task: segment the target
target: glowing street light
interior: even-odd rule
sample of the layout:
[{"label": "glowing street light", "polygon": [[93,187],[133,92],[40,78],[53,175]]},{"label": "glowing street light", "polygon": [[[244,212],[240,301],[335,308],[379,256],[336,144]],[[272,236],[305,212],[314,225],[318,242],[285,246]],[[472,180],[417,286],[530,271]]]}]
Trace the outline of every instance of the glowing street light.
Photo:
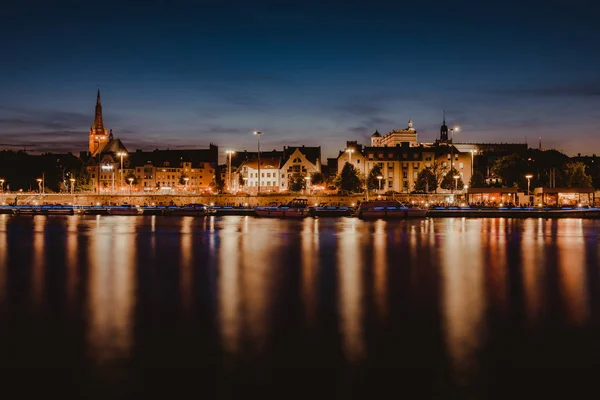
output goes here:
[{"label": "glowing street light", "polygon": [[120,157],[120,183],[121,189],[124,185],[124,181],[123,166],[123,157],[127,156],[127,153],[123,152],[118,152],[117,155],[118,156]]},{"label": "glowing street light", "polygon": [[457,126],[458,127],[451,128],[449,129],[451,133],[451,141],[450,139],[451,145],[451,164],[450,168],[451,172],[453,170],[453,166],[454,156],[453,151],[454,147],[453,142],[453,135],[454,131],[459,132],[460,128]]},{"label": "glowing street light", "polygon": [[530,196],[530,181],[533,176],[530,174],[526,175],[525,177],[528,181],[527,191],[527,195]]},{"label": "glowing street light", "polygon": [[184,190],[187,191],[188,184],[189,178],[190,177],[184,177],[183,179],[185,183],[185,187]]},{"label": "glowing street light", "polygon": [[130,189],[130,196],[132,192],[132,184],[134,180],[134,178],[130,178],[132,177],[128,178]]},{"label": "glowing street light", "polygon": [[114,194],[114,188],[115,190],[114,183],[115,183],[114,176],[114,169],[112,165],[103,165],[101,170],[110,171],[112,172],[112,191]]},{"label": "glowing street light", "polygon": [[41,178],[37,178],[36,180],[38,184],[39,188],[39,193],[42,193],[42,180]]},{"label": "glowing street light", "polygon": [[74,178],[70,178],[69,180],[71,184],[71,193],[73,196],[74,192],[74,186],[75,180]]},{"label": "glowing street light", "polygon": [[257,144],[258,154],[258,184],[257,195],[260,195],[261,184],[260,177],[260,137],[262,134],[263,133],[259,131],[255,131],[252,133],[257,136],[258,146]]},{"label": "glowing street light", "polygon": [[457,187],[458,179],[460,179],[460,175],[454,175],[453,177],[455,181],[455,191],[457,191]]},{"label": "glowing street light", "polygon": [[3,192],[4,192],[3,186],[5,181],[4,179],[0,179],[0,191]]},{"label": "glowing street light", "polygon": [[309,194],[310,192],[310,182],[311,178],[310,176],[306,176],[304,179],[306,180],[306,189]]},{"label": "glowing street light", "polygon": [[232,182],[231,179],[231,161],[232,155],[236,152],[232,150],[227,150],[226,153],[228,156],[228,191],[231,191]]},{"label": "glowing street light", "polygon": [[477,152],[477,150],[470,150],[471,156],[471,176],[473,175],[474,163],[474,156]]},{"label": "glowing street light", "polygon": [[379,189],[378,192],[381,192],[381,184],[383,177],[384,176],[378,175],[377,177],[378,181],[378,185]]}]

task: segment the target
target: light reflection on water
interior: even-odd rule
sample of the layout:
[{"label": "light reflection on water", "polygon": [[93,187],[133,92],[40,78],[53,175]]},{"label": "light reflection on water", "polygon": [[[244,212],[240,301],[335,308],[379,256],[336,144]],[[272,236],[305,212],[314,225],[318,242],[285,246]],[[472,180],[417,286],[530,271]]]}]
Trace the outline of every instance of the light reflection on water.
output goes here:
[{"label": "light reflection on water", "polygon": [[[108,375],[115,364],[138,370],[148,363],[159,366],[167,353],[175,365],[181,363],[213,370],[225,366],[224,381],[248,374],[255,377],[281,367],[324,366],[355,385],[373,378],[367,371],[407,370],[416,365],[425,365],[443,389],[478,387],[479,382],[491,382],[498,373],[515,377],[496,364],[498,355],[530,365],[559,362],[549,355],[559,346],[570,346],[566,354],[580,354],[591,365],[600,361],[592,342],[600,330],[592,300],[599,298],[597,233],[600,220],[565,220],[445,219],[367,222],[355,219],[305,219],[301,221],[262,220],[249,217],[170,218],[154,217],[16,217],[0,215],[0,327],[0,354],[5,354],[2,363],[11,364],[40,337],[33,327],[52,328],[50,341],[63,343],[65,357],[83,369],[107,367]],[[43,352],[29,352],[28,364],[45,363]],[[580,365],[566,356],[558,359],[566,365]],[[187,341],[183,349],[171,350],[179,339]],[[395,379],[403,380],[403,373],[394,372]]]}]

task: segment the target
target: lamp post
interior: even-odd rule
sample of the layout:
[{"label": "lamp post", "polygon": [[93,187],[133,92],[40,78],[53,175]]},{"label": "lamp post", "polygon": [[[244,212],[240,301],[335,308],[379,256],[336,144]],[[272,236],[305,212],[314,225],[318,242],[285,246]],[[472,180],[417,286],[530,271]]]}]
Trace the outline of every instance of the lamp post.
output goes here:
[{"label": "lamp post", "polygon": [[474,171],[474,154],[478,153],[477,152],[477,150],[471,150],[471,176],[473,175]]},{"label": "lamp post", "polygon": [[231,192],[231,188],[232,184],[231,179],[231,162],[232,154],[236,153],[235,152],[231,150],[227,150],[226,153],[228,156],[228,191]]},{"label": "lamp post", "polygon": [[71,184],[71,193],[73,196],[74,192],[74,186],[75,180],[74,178],[70,178],[69,180]]},{"label": "lamp post", "polygon": [[134,178],[128,178],[130,189],[129,193],[131,197],[132,189],[132,184],[134,180]]},{"label": "lamp post", "polygon": [[306,180],[306,190],[309,195],[310,193],[310,182],[311,178],[310,176],[306,176],[304,179]]},{"label": "lamp post", "polygon": [[112,173],[112,192],[114,193],[115,188],[114,186],[115,182],[114,169],[112,165],[104,165],[103,164],[102,169],[106,171],[111,171]]},{"label": "lamp post", "polygon": [[530,181],[533,176],[530,174],[529,174],[525,176],[528,182],[527,187],[527,195],[530,196]]},{"label": "lamp post", "polygon": [[42,192],[42,180],[41,178],[37,178],[36,180],[38,184],[39,190],[40,195]]},{"label": "lamp post", "polygon": [[118,152],[117,155],[118,156],[120,157],[120,183],[121,191],[124,185],[123,163],[123,157],[128,155],[124,152]]},{"label": "lamp post", "polygon": [[244,183],[244,189],[246,192],[247,194],[248,190],[248,177],[243,177]]},{"label": "lamp post", "polygon": [[455,191],[457,191],[457,187],[458,179],[461,177],[458,175],[454,175],[453,177],[455,181]]},{"label": "lamp post", "polygon": [[379,175],[377,176],[378,182],[378,191],[380,194],[381,190],[381,184],[383,177],[384,176]]},{"label": "lamp post", "polygon": [[453,170],[453,166],[454,156],[453,151],[454,147],[453,142],[453,135],[454,131],[459,131],[459,127],[453,127],[455,128],[450,128],[451,136],[451,141],[450,139],[451,145],[451,163],[450,167],[451,172]]},{"label": "lamp post", "polygon": [[189,180],[189,177],[184,177],[183,179],[185,183],[184,191],[187,191],[188,184]]},{"label": "lamp post", "polygon": [[352,158],[351,160],[352,154],[354,151],[354,149],[345,149],[346,153],[348,153],[348,157],[349,161],[348,161],[351,165],[352,163]]},{"label": "lamp post", "polygon": [[258,180],[257,195],[260,195],[261,184],[260,177],[260,137],[262,134],[262,132],[258,131],[254,131],[254,135],[258,136],[257,137],[258,160]]},{"label": "lamp post", "polygon": [[3,186],[5,181],[4,179],[0,179],[0,191],[3,192],[4,192]]}]

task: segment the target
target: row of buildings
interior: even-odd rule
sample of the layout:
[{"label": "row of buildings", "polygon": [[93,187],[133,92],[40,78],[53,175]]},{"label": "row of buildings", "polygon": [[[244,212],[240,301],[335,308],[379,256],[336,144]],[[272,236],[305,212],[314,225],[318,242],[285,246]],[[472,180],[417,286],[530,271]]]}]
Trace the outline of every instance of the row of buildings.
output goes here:
[{"label": "row of buildings", "polygon": [[365,178],[376,165],[380,167],[384,180],[384,191],[409,192],[413,190],[419,172],[435,165],[446,171],[456,170],[463,182],[468,183],[475,169],[480,169],[490,180],[489,167],[495,158],[508,154],[527,151],[527,143],[453,143],[453,130],[446,125],[445,118],[441,127],[439,137],[434,143],[420,143],[411,120],[406,129],[394,130],[382,136],[378,131],[372,134],[370,143],[366,146],[355,141],[348,141],[336,158],[330,158],[322,162],[321,148],[304,146],[285,147],[281,150],[255,152],[241,151],[227,153],[226,164],[219,166],[219,147],[211,143],[208,148],[180,150],[129,151],[119,139],[113,137],[112,131],[104,127],[100,94],[98,90],[94,122],[89,132],[89,149],[81,154],[97,192],[130,190],[152,192],[186,191],[199,192],[212,192],[214,179],[219,173],[226,191],[256,193],[259,189],[261,193],[289,191],[291,177],[297,173],[304,175],[311,190],[325,189],[325,185],[317,186],[310,183],[311,175],[322,172],[325,177],[332,177],[341,172],[346,163],[351,163]]}]

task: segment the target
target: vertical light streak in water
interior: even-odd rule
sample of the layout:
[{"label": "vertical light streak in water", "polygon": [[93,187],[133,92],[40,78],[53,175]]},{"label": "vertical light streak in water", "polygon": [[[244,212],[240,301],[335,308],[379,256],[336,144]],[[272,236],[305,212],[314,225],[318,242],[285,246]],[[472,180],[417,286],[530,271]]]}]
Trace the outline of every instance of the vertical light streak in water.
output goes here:
[{"label": "vertical light streak in water", "polygon": [[388,295],[387,290],[387,239],[386,228],[387,222],[384,220],[378,220],[374,223],[373,246],[373,270],[374,278],[373,282],[374,286],[374,292],[377,315],[381,323],[385,321],[388,315],[387,302]]},{"label": "vertical light streak in water", "polygon": [[445,329],[445,341],[451,359],[452,365],[458,381],[463,381],[476,365],[476,353],[483,335],[482,324],[485,309],[484,276],[483,270],[485,263],[482,252],[482,220],[468,220],[465,228],[461,222],[450,218],[442,225],[437,225],[444,230],[444,235],[441,245],[440,257],[442,286],[442,306]]},{"label": "vertical light streak in water", "polygon": [[74,307],[76,301],[75,297],[78,283],[78,264],[77,260],[78,252],[78,236],[77,227],[80,220],[78,216],[71,216],[67,218],[66,247],[66,291],[67,303],[70,308]]},{"label": "vertical light streak in water", "polygon": [[88,342],[92,358],[99,364],[109,361],[127,357],[131,346],[132,336],[132,315],[134,303],[135,283],[135,225],[143,220],[135,218],[114,216],[90,232],[89,251],[89,275],[88,281],[89,301]]},{"label": "vertical light streak in water", "polygon": [[506,238],[507,234],[506,220],[503,218],[496,218],[492,219],[484,219],[482,230],[489,230],[487,237],[487,243],[484,243],[483,247],[488,248],[489,254],[484,263],[489,270],[490,282],[488,286],[490,292],[489,296],[492,300],[492,304],[497,310],[506,311],[507,307],[507,271]]},{"label": "vertical light streak in water", "polygon": [[223,219],[220,234],[218,291],[219,321],[221,335],[221,339],[224,349],[228,352],[234,354],[238,352],[239,348],[241,328],[240,301],[240,243],[241,235],[240,231],[244,225],[244,220]]},{"label": "vertical light streak in water", "polygon": [[7,286],[6,282],[7,276],[8,253],[7,230],[7,220],[9,216],[3,213],[0,217],[0,306],[5,300]]},{"label": "vertical light streak in water", "polygon": [[356,225],[364,223],[356,219],[343,219],[338,224],[338,253],[337,257],[339,305],[340,309],[343,344],[343,349],[347,359],[353,362],[357,362],[363,358],[365,350],[364,345],[364,334],[362,325],[363,319],[362,301],[363,295],[361,270],[363,263],[362,257],[363,251],[361,247],[360,238]]},{"label": "vertical light streak in water", "polygon": [[544,242],[543,221],[541,218],[536,220],[532,219],[527,219],[523,221],[523,231],[521,243],[522,269],[524,292],[525,307],[527,318],[527,324],[534,327],[541,315],[543,300],[543,293],[545,269]]},{"label": "vertical light streak in water", "polygon": [[179,273],[180,281],[181,303],[183,309],[188,312],[190,311],[192,303],[193,282],[192,269],[192,242],[193,238],[192,233],[192,229],[193,217],[185,216],[181,218],[180,241],[181,246],[180,253],[180,275]]},{"label": "vertical light streak in water", "polygon": [[304,306],[305,318],[309,326],[315,322],[317,303],[317,290],[318,272],[320,267],[319,262],[319,219],[307,218],[302,221],[303,226],[301,235],[302,263],[302,273],[301,288],[302,302]]},{"label": "vertical light streak in water", "polygon": [[43,216],[33,216],[33,245],[32,280],[32,294],[33,302],[36,307],[41,306],[44,288],[45,263],[44,254],[45,226],[47,222],[47,217]]},{"label": "vertical light streak in water", "polygon": [[588,316],[588,297],[585,272],[585,237],[583,232],[581,219],[559,219],[557,222],[559,235],[557,239],[558,253],[558,265],[561,294],[567,319],[572,324],[580,325],[584,323]]},{"label": "vertical light streak in water", "polygon": [[278,265],[278,257],[271,254],[282,245],[280,235],[280,229],[288,229],[284,221],[274,220],[258,220],[254,219],[250,229],[246,226],[241,237],[242,244],[237,248],[240,253],[241,265],[240,269],[242,298],[240,299],[242,311],[243,327],[243,333],[248,335],[257,351],[261,351],[266,341],[270,323],[269,316],[270,305],[269,301],[275,289],[275,270]]}]

